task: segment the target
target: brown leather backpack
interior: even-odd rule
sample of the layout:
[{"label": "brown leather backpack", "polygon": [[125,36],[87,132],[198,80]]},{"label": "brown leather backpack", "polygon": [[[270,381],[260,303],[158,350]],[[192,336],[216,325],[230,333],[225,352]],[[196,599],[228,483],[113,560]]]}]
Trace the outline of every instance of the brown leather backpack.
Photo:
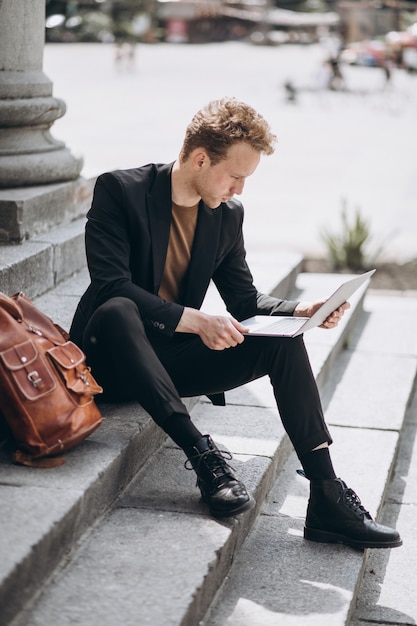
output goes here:
[{"label": "brown leather backpack", "polygon": [[65,459],[51,457],[72,447],[82,441],[98,427],[103,419],[94,399],[95,395],[102,392],[102,388],[97,384],[85,362],[85,356],[78,346],[69,340],[69,335],[36,307],[31,300],[20,292],[10,297],[0,291],[0,410],[9,426],[18,448],[12,459],[19,464],[48,467],[62,464]]}]

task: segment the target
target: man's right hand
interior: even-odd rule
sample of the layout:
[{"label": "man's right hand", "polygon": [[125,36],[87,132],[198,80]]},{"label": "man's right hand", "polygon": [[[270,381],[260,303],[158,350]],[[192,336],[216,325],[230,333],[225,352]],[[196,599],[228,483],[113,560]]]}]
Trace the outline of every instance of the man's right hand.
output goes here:
[{"label": "man's right hand", "polygon": [[227,348],[234,347],[244,341],[244,335],[249,331],[246,327],[232,317],[222,316],[210,315],[189,307],[185,307],[181,318],[175,332],[189,333],[198,334],[205,345],[211,349],[216,350],[223,350]]}]

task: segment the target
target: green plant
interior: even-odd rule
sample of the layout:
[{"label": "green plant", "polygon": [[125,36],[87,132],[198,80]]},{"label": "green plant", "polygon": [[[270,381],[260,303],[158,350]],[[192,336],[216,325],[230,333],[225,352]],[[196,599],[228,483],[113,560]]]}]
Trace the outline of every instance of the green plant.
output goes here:
[{"label": "green plant", "polygon": [[342,222],[342,232],[339,234],[334,234],[326,230],[322,231],[321,236],[327,247],[329,257],[332,264],[335,269],[339,269],[347,267],[353,270],[360,270],[365,269],[367,262],[367,258],[365,252],[365,248],[371,238],[369,222],[361,216],[360,209],[357,207],[351,224],[349,220],[347,212],[347,203],[343,199],[342,204],[341,218]]}]

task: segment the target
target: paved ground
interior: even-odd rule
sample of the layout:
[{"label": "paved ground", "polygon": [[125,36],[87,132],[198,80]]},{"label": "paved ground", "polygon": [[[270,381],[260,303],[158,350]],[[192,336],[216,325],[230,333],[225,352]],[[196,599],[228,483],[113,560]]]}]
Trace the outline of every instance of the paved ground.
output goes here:
[{"label": "paved ground", "polygon": [[[417,257],[417,162],[413,155],[417,124],[417,77],[398,70],[394,72],[391,86],[385,88],[382,69],[345,67],[347,93],[335,93],[318,89],[318,73],[325,51],[318,46],[257,47],[242,43],[231,42],[223,44],[191,45],[163,44],[138,46],[135,71],[115,71],[113,46],[94,44],[50,44],[45,47],[44,70],[53,82],[55,95],[65,100],[69,111],[54,125],[53,134],[85,158],[84,175],[88,177],[109,169],[134,166],[151,161],[168,161],[176,158],[186,125],[196,110],[211,99],[231,94],[254,105],[270,122],[279,139],[279,147],[273,156],[265,158],[242,194],[246,209],[246,238],[248,250],[293,250],[304,254],[321,253],[325,250],[319,234],[326,225],[333,233],[340,230],[340,215],[344,199],[351,214],[358,208],[371,224],[372,239],[368,251],[372,255],[382,243],[386,255],[399,261]],[[300,90],[297,104],[286,103],[283,85],[289,77]]]}]

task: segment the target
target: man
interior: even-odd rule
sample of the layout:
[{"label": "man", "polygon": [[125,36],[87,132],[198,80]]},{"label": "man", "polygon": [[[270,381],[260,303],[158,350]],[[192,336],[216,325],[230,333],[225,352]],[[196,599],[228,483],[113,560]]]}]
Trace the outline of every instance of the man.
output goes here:
[{"label": "man", "polygon": [[[375,523],[354,492],[335,476],[328,447],[332,440],[323,417],[319,396],[302,337],[293,339],[251,337],[239,320],[255,315],[285,315],[310,316],[323,302],[309,303],[282,300],[257,292],[246,262],[242,230],[243,206],[234,196],[241,194],[247,177],[255,171],[262,154],[272,154],[276,138],[266,121],[251,107],[232,98],[213,101],[196,114],[189,124],[179,158],[172,164],[151,164],[134,169],[104,174],[98,178],[86,227],[86,247],[91,283],[80,302],[71,327],[71,338],[82,347],[107,398],[115,400],[136,399],[185,453],[188,467],[195,470],[202,497],[213,515],[221,517],[236,515],[250,509],[255,502],[227,462],[232,457],[219,450],[209,435],[203,435],[192,422],[181,397],[207,395],[218,402],[223,392],[265,375],[270,377],[282,421],[311,485],[305,530],[306,538],[317,541],[346,543],[355,547],[394,547],[402,544],[397,531]],[[209,315],[199,311],[212,278],[226,304],[230,316]],[[348,306],[347,302],[324,321],[324,328],[335,327]]]}]

